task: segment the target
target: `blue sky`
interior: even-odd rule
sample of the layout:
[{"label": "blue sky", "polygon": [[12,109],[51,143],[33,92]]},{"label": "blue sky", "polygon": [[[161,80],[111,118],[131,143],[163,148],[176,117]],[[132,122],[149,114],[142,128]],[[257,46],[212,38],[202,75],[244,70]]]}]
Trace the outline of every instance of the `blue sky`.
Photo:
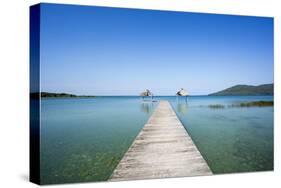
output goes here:
[{"label": "blue sky", "polygon": [[268,83],[273,83],[273,19],[264,17],[234,16],[225,15],[159,11],[128,9],[106,8],[102,7],[43,4],[41,8],[41,91],[58,92],[66,92],[78,94],[101,95],[137,95],[146,88],[151,89],[155,95],[174,95],[179,88],[186,88],[191,95],[208,94],[238,84],[258,85]]}]

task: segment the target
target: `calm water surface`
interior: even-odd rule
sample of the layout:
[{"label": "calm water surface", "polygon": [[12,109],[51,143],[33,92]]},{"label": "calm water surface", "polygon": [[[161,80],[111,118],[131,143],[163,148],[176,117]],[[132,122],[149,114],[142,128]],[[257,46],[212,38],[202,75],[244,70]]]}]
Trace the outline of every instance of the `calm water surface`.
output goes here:
[{"label": "calm water surface", "polygon": [[[44,183],[58,183],[88,181],[100,181],[107,180],[116,166],[156,107],[158,103],[143,103],[139,97],[97,97],[95,98],[73,99],[43,99],[41,103],[41,178]],[[273,100],[273,96],[237,97],[221,97],[197,96],[188,98],[187,103],[183,98],[169,97],[156,97],[156,99],[169,100],[172,106],[214,173],[223,173],[273,170],[273,107],[251,107],[247,108],[235,107],[226,107],[229,105],[241,102],[264,100]],[[211,104],[218,104],[227,105],[221,109],[212,109],[207,106]]]}]

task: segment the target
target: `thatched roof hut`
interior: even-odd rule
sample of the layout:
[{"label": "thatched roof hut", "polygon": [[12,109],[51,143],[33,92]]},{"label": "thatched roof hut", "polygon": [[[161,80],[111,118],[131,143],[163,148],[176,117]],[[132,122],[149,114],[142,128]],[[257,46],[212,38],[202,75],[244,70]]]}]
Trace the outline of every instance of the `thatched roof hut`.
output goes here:
[{"label": "thatched roof hut", "polygon": [[143,96],[141,97],[149,96],[153,96],[152,92],[149,90],[147,89],[139,95]]},{"label": "thatched roof hut", "polygon": [[185,89],[181,88],[181,90],[180,90],[175,94],[178,96],[188,96],[189,95],[187,91]]}]

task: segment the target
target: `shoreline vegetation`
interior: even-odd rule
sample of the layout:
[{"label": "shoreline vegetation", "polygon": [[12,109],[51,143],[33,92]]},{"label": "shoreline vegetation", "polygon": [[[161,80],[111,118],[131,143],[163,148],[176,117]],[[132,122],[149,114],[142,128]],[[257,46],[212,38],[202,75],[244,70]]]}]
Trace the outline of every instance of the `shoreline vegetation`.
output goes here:
[{"label": "shoreline vegetation", "polygon": [[[215,109],[220,109],[236,107],[267,107],[274,106],[274,102],[272,101],[252,101],[248,102],[242,102],[228,105],[218,104],[211,104],[207,106],[208,108]],[[38,92],[34,93],[32,93],[30,94],[31,98],[35,98],[40,96],[41,94],[41,98],[94,98],[98,96],[88,95],[77,95],[66,93],[60,93],[42,92],[40,93]],[[202,107],[206,107],[204,106],[199,106]],[[210,96],[209,94],[208,96]]]},{"label": "shoreline vegetation", "polygon": [[77,95],[66,93],[56,93],[44,92],[38,93],[40,92],[35,92],[37,93],[32,93],[30,94],[31,98],[39,97],[40,96],[42,98],[93,98],[97,96],[87,95]]},{"label": "shoreline vegetation", "polygon": [[[42,98],[93,98],[100,97],[102,96],[86,95],[78,95],[67,93],[61,93],[43,92],[33,92],[35,93],[30,93],[30,97],[33,98],[39,97],[40,96]],[[231,107],[258,107],[273,106],[275,102],[271,101],[250,101],[248,102],[244,102],[228,105],[216,104],[212,104],[208,105],[209,108],[220,109],[220,108]],[[207,96],[221,96],[219,95],[204,95]],[[161,96],[154,96],[157,97],[163,97]],[[243,96],[248,96],[246,95],[240,95]],[[137,96],[131,96],[134,97],[139,97]],[[233,96],[237,96],[235,95],[230,95]],[[253,96],[257,96],[255,95],[250,95]],[[200,96],[202,96],[201,94]],[[226,94],[225,96],[227,96]],[[122,97],[121,95],[120,97]],[[203,107],[202,105],[201,107]]]},{"label": "shoreline vegetation", "polygon": [[272,101],[252,101],[250,102],[243,102],[235,104],[228,105],[216,104],[212,104],[208,105],[209,108],[216,109],[223,109],[227,107],[231,108],[232,107],[269,107],[274,106],[274,102]]},{"label": "shoreline vegetation", "polygon": [[[255,86],[249,85],[236,85],[232,87],[213,93],[206,95],[199,95],[202,96],[256,96],[263,95],[265,96],[270,95],[274,96],[274,84],[264,84],[262,85]],[[63,93],[43,92],[33,92],[35,93],[30,93],[31,98],[33,98],[41,96],[41,98],[86,98],[97,97],[99,96],[89,95],[78,95],[67,93],[61,92]],[[241,104],[241,106],[266,106],[271,105],[266,103],[257,104]],[[215,104],[214,105],[210,105],[211,108],[223,108],[222,106]],[[129,96],[138,96],[140,95],[127,95]],[[154,95],[154,97],[159,97],[156,95]],[[147,96],[149,95],[144,95]],[[193,95],[188,95],[191,96]]]}]

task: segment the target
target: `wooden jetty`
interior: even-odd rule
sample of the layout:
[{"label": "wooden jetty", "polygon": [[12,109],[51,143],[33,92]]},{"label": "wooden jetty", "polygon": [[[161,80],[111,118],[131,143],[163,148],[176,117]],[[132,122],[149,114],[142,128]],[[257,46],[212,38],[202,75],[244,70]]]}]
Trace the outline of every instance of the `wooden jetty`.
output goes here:
[{"label": "wooden jetty", "polygon": [[157,107],[150,118],[123,157],[115,169],[109,180],[110,181],[128,180],[147,179],[156,178],[179,177],[205,175],[211,175],[212,173],[208,165],[200,153],[170,105],[168,101],[160,101]]}]

